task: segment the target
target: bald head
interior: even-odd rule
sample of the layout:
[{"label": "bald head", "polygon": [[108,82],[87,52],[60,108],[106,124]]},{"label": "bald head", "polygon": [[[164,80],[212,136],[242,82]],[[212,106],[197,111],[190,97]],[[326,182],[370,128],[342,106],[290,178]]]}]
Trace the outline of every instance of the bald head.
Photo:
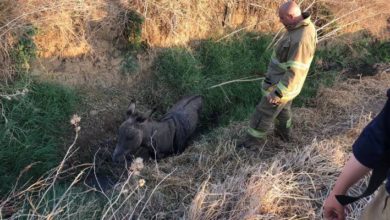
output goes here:
[{"label": "bald head", "polygon": [[279,14],[280,20],[286,27],[293,26],[300,22],[303,19],[301,11],[299,7],[295,2],[296,1],[289,1],[287,2],[282,4],[279,9]]},{"label": "bald head", "polygon": [[293,1],[289,1],[281,5],[279,9],[279,13],[285,14],[286,15],[299,16],[301,15],[301,11],[298,5]]}]

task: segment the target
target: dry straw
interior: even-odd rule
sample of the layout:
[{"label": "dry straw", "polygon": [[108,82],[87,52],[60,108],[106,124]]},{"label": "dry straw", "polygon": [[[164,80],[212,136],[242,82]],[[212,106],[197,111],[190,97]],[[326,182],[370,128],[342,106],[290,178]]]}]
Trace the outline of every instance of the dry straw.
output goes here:
[{"label": "dry straw", "polygon": [[[147,44],[153,47],[167,47],[175,45],[186,45],[207,38],[213,37],[220,40],[226,40],[238,33],[245,31],[255,31],[265,33],[278,33],[282,27],[275,12],[282,1],[268,1],[250,0],[240,1],[224,0],[210,1],[184,0],[171,2],[167,0],[155,1],[121,0],[122,1],[89,0],[82,1],[76,0],[65,1],[61,0],[41,0],[23,1],[5,0],[0,3],[0,59],[2,79],[9,79],[15,73],[10,54],[18,38],[22,35],[25,28],[32,25],[39,30],[34,39],[39,57],[43,57],[55,62],[57,57],[66,58],[80,58],[92,55],[96,61],[106,59],[96,52],[101,45],[102,39],[122,45],[127,43],[123,40],[124,29],[128,18],[124,16],[130,9],[137,12],[144,18],[142,38]],[[303,8],[314,12],[313,20],[322,22],[320,30],[330,29],[318,39],[323,41],[348,32],[354,32],[367,28],[379,35],[385,36],[384,31],[386,26],[385,19],[376,19],[386,17],[389,13],[389,6],[385,0],[366,1],[358,0],[338,2],[326,0],[304,0],[299,2]],[[327,10],[334,15],[329,17]]]}]

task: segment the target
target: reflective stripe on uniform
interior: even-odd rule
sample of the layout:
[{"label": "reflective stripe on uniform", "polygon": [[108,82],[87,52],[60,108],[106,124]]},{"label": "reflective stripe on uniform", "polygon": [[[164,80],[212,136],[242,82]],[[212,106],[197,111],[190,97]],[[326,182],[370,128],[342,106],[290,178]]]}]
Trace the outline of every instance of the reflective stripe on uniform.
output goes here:
[{"label": "reflective stripe on uniform", "polygon": [[271,57],[271,62],[284,71],[287,71],[288,67],[284,64],[286,63],[283,63],[279,62],[279,61],[276,57],[275,52],[274,52]]},{"label": "reflective stripe on uniform", "polygon": [[303,70],[308,70],[310,67],[310,61],[309,64],[307,64],[295,61],[288,61],[287,63],[286,61],[286,66],[288,67],[295,68]]},{"label": "reflective stripe on uniform", "polygon": [[311,61],[307,64],[291,60],[286,62],[281,62],[276,58],[275,51],[272,55],[271,59],[272,63],[273,63],[279,67],[280,68],[286,71],[289,69],[287,68],[294,68],[303,70],[307,70],[311,67],[310,66]]},{"label": "reflective stripe on uniform", "polygon": [[256,138],[262,139],[266,137],[266,132],[262,132],[258,130],[252,128],[248,128],[248,131],[249,135],[250,135]]},{"label": "reflective stripe on uniform", "polygon": [[289,118],[286,123],[286,128],[290,128],[292,124],[292,118]]},{"label": "reflective stripe on uniform", "polygon": [[302,87],[303,86],[296,86],[296,89],[292,90],[294,91],[289,91],[287,87],[280,81],[278,81],[280,82],[276,85],[278,89],[279,89],[282,94],[282,98],[286,100],[290,100],[294,98],[299,94]]},{"label": "reflective stripe on uniform", "polygon": [[276,86],[280,91],[284,97],[284,93],[285,95],[288,91],[288,88],[280,81]]}]

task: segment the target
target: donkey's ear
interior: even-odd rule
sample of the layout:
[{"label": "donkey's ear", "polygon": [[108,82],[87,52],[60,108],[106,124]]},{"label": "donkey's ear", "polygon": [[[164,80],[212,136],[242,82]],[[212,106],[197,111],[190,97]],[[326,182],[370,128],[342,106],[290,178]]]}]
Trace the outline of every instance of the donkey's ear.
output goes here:
[{"label": "donkey's ear", "polygon": [[128,107],[127,112],[126,111],[127,116],[130,116],[135,113],[135,103],[133,100]]},{"label": "donkey's ear", "polygon": [[153,109],[148,111],[145,115],[145,116],[147,119],[151,119],[153,114],[157,111],[157,109],[155,106]]}]

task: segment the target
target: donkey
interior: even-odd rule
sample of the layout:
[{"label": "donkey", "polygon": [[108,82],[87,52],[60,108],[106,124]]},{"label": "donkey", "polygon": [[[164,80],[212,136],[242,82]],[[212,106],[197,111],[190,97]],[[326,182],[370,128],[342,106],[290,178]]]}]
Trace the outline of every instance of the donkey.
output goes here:
[{"label": "donkey", "polygon": [[135,104],[133,101],[129,106],[127,113],[127,120],[122,123],[119,128],[117,144],[112,157],[114,161],[119,162],[124,160],[127,155],[134,155],[142,150],[145,151],[153,158],[159,159],[174,154],[182,153],[185,150],[187,141],[191,137],[195,130],[199,120],[199,116],[203,105],[203,98],[198,95],[187,97],[182,99],[169,109],[165,115],[160,120],[156,121],[151,119],[151,112],[148,116],[135,111]]}]

